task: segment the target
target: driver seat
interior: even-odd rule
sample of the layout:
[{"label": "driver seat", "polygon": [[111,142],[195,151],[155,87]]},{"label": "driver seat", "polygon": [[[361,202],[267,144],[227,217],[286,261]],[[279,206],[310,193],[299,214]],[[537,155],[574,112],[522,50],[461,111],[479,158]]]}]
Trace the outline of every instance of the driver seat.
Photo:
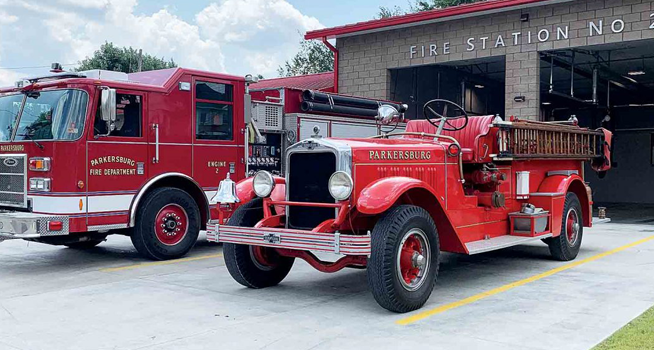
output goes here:
[{"label": "driver seat", "polygon": [[[489,115],[487,116],[473,116],[469,117],[468,125],[464,129],[457,131],[443,131],[442,135],[452,137],[458,141],[461,147],[463,161],[468,163],[473,162],[483,155],[477,153],[481,151],[479,145],[479,139],[484,136],[488,135],[491,127],[496,117],[495,115]],[[436,134],[437,128],[424,118],[419,120],[409,120],[406,127],[406,132]],[[458,127],[465,123],[465,118],[448,121],[451,124]]]}]

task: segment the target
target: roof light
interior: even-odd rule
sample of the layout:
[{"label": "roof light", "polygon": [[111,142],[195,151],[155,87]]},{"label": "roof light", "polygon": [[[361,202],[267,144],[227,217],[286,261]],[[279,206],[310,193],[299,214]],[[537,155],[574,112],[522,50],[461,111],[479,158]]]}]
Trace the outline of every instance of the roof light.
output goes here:
[{"label": "roof light", "polygon": [[628,75],[631,76],[639,76],[646,75],[646,72],[642,70],[638,70],[636,71],[632,71],[628,72]]},{"label": "roof light", "polygon": [[484,85],[478,84],[474,86],[476,87],[474,88],[480,89],[484,89],[485,87]]}]

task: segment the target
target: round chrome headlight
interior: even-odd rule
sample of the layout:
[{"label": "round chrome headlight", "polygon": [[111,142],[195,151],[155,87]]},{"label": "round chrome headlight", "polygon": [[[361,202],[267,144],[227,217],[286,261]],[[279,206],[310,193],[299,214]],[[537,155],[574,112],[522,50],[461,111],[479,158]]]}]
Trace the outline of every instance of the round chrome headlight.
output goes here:
[{"label": "round chrome headlight", "polygon": [[348,173],[341,171],[335,173],[330,177],[328,185],[329,191],[332,196],[338,201],[342,201],[348,199],[352,193],[353,187],[353,181],[351,177]]},{"label": "round chrome headlight", "polygon": [[275,183],[272,174],[266,171],[260,171],[255,174],[253,181],[253,189],[255,193],[258,197],[265,198],[269,196],[272,192],[274,188]]}]

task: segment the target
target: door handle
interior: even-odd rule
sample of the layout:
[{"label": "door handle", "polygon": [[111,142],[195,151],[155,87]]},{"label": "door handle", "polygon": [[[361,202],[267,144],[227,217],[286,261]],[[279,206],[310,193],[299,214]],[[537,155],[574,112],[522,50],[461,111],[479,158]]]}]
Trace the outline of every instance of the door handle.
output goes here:
[{"label": "door handle", "polygon": [[160,159],[159,152],[159,143],[160,145],[159,138],[159,125],[157,124],[153,124],[152,127],[155,133],[155,155],[153,158],[153,163],[155,164],[159,163],[159,157]]}]

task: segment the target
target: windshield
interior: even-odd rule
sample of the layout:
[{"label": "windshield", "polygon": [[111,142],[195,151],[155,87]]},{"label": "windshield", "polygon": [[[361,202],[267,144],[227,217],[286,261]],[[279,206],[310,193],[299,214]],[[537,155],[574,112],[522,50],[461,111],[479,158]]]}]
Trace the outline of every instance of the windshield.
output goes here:
[{"label": "windshield", "polygon": [[20,112],[25,94],[0,97],[0,141],[10,141],[12,132],[17,120],[20,120],[14,141],[33,140],[74,140],[79,138],[83,132],[85,116],[88,102],[88,96],[86,92],[78,90],[55,90],[39,92],[28,92],[25,101],[25,105],[19,118],[16,116]]},{"label": "windshield", "polygon": [[21,93],[16,95],[12,95],[0,97],[0,141],[6,142],[11,140],[13,131],[24,97]]}]

